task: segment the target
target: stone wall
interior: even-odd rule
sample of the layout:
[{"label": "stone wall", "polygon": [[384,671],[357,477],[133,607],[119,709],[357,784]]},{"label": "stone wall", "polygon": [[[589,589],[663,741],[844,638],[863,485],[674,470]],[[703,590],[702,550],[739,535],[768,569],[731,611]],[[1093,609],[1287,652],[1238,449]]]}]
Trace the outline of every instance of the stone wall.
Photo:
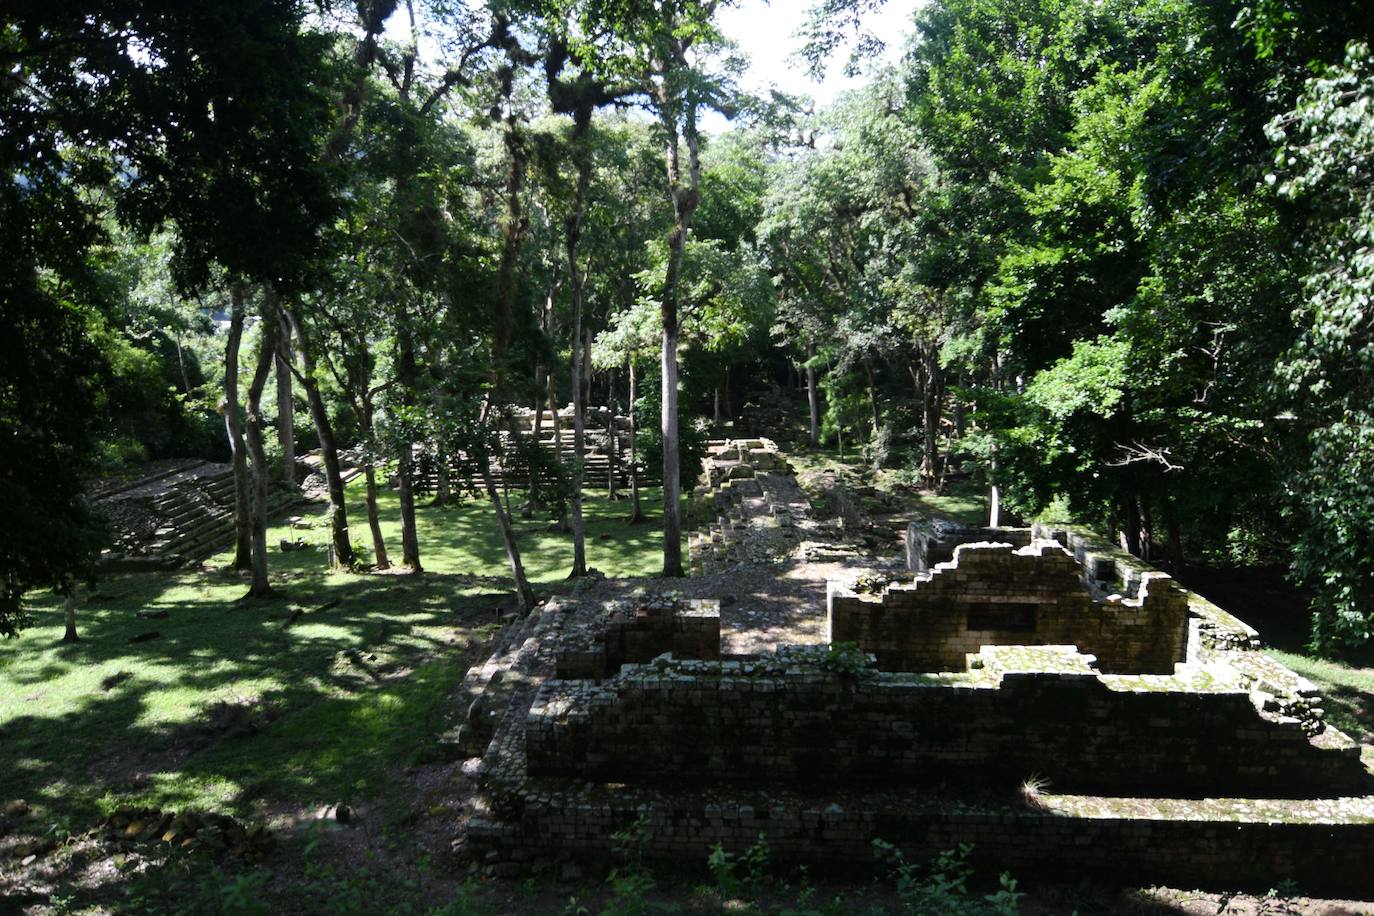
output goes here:
[{"label": "stone wall", "polygon": [[972,844],[972,863],[991,871],[1008,871],[1022,881],[1050,876],[1077,881],[1086,876],[1116,878],[1133,886],[1158,883],[1179,887],[1246,888],[1261,892],[1293,879],[1304,892],[1361,895],[1374,892],[1374,824],[1362,820],[1346,823],[1320,818],[1285,823],[1264,815],[1196,813],[1186,818],[1157,813],[1139,805],[1106,815],[1076,816],[1060,811],[1036,811],[1024,805],[942,804],[927,792],[799,796],[785,790],[743,791],[727,787],[706,792],[665,793],[629,787],[613,790],[551,786],[530,795],[517,821],[497,821],[480,815],[469,824],[469,835],[480,848],[523,863],[572,856],[602,864],[615,848],[614,834],[642,825],[645,857],[699,870],[716,843],[737,854],[766,834],[772,862],[809,863],[815,871],[845,876],[880,869],[871,844],[876,837],[898,844],[910,862],[925,862],[964,843]]},{"label": "stone wall", "polygon": [[1246,793],[1257,796],[1312,797],[1356,790],[1368,779],[1353,741],[1326,748],[1309,740],[1299,722],[1261,717],[1244,690],[1189,691],[1181,685],[1113,683],[1097,676],[1069,646],[1043,652],[1019,648],[988,651],[989,669],[945,678],[860,670],[834,662],[835,654],[797,652],[750,662],[688,662],[665,659],[629,668],[605,683],[553,681],[540,688],[526,720],[526,763],[532,777],[573,776],[585,779],[673,785],[904,786],[933,783],[1016,784],[1035,775],[1050,780],[1057,790],[1181,796]]},{"label": "stone wall", "polygon": [[1033,539],[1032,529],[1007,527],[996,528],[971,526],[948,520],[935,518],[915,521],[908,524],[904,537],[905,558],[908,571],[924,575],[939,563],[952,561],[955,549],[963,544],[985,542],[1010,544],[1017,549],[1029,546]]},{"label": "stone wall", "polygon": [[859,595],[832,581],[826,603],[831,643],[854,643],[876,656],[880,669],[902,671],[962,671],[966,656],[984,645],[1074,645],[1096,656],[1103,671],[1168,673],[1187,655],[1188,597],[1164,572],[1144,574],[1134,599],[1111,596],[1095,601],[1080,580],[1080,567],[1073,557],[1055,542],[1038,541],[1018,550],[1010,544],[977,543],[958,546],[952,562],[936,564],[928,576],[907,584],[893,584],[879,595]]},{"label": "stone wall", "polygon": [[696,599],[692,600],[650,600],[624,613],[613,615],[600,626],[569,638],[557,655],[556,670],[558,678],[602,678],[615,674],[623,665],[647,662],[665,653],[681,659],[720,659],[720,608],[717,600]]}]

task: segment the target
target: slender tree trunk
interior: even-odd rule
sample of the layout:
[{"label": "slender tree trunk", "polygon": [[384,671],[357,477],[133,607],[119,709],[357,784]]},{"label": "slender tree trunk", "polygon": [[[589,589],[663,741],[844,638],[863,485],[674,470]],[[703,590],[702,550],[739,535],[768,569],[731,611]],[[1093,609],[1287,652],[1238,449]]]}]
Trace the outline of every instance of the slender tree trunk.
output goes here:
[{"label": "slender tree trunk", "polygon": [[1000,487],[998,483],[998,459],[995,441],[991,446],[990,459],[989,513],[989,527],[996,528],[1001,526]]},{"label": "slender tree trunk", "polygon": [[[547,387],[547,371],[541,362],[535,367],[536,390],[532,429],[531,433],[535,449],[543,450],[542,429],[544,405],[544,397],[542,393]],[[537,494],[536,465],[532,460],[529,465],[527,500],[521,510],[522,518],[532,518],[538,506]]]},{"label": "slender tree trunk", "polygon": [[661,395],[662,399],[661,428],[663,440],[663,490],[664,510],[663,514],[664,554],[662,576],[667,577],[680,577],[684,575],[681,553],[680,490],[680,461],[678,427],[678,349],[677,303],[674,295],[664,299],[661,361],[662,367]]},{"label": "slender tree trunk", "polygon": [[1149,497],[1142,495],[1139,500],[1141,515],[1140,534],[1141,558],[1147,562],[1154,562],[1153,537],[1153,522]]},{"label": "slender tree trunk", "polygon": [[550,411],[555,453],[559,461],[562,462],[562,452],[563,442],[562,425],[557,397],[556,382],[553,373],[549,373],[546,382],[547,399]]},{"label": "slender tree trunk", "polygon": [[621,453],[617,423],[615,383],[615,370],[611,368],[608,372],[607,427],[607,445],[608,479],[607,484],[608,500],[614,501],[619,498],[617,490],[617,476],[620,466]]},{"label": "slender tree trunk", "polygon": [[523,613],[528,613],[533,609],[535,602],[533,592],[526,577],[510,517],[503,503],[492,474],[489,458],[485,457],[479,463],[484,489],[497,517],[498,525],[506,551],[516,590],[518,606]]},{"label": "slender tree trunk", "polygon": [[239,354],[245,318],[245,293],[241,283],[235,281],[231,286],[231,318],[226,345],[223,413],[230,447],[234,482],[235,505],[234,512],[235,536],[235,555],[232,566],[236,570],[252,569],[252,541],[250,485],[246,446],[244,441],[240,411],[238,386],[239,374]]},{"label": "slender tree trunk", "polygon": [[179,368],[181,377],[183,384],[183,393],[189,396],[192,390],[189,380],[189,376],[186,365],[184,355],[184,351],[180,333],[177,333],[173,338],[176,348]]},{"label": "slender tree trunk", "polygon": [[1142,525],[1141,521],[1140,504],[1135,494],[1131,493],[1124,500],[1124,508],[1125,520],[1122,532],[1123,546],[1132,556],[1141,557],[1141,546],[1140,534]]},{"label": "slender tree trunk", "polygon": [[[498,271],[497,310],[492,350],[491,387],[481,420],[483,425],[491,421],[501,397],[504,365],[514,327],[515,287],[515,267],[527,223],[522,207],[521,188],[527,152],[518,132],[515,114],[507,115],[504,139],[508,158],[505,233]],[[483,448],[480,463],[483,484],[496,516],[510,566],[519,608],[526,615],[534,609],[534,595],[526,576],[514,530],[493,479],[490,454]],[[510,108],[513,85],[507,79],[503,86],[506,108]]]},{"label": "slender tree trunk", "polygon": [[721,385],[717,384],[714,389],[713,396],[713,411],[712,424],[714,428],[719,428],[722,422],[721,407]]},{"label": "slender tree trunk", "polygon": [[587,572],[585,543],[585,529],[582,509],[584,476],[586,396],[583,383],[585,352],[582,343],[583,284],[578,264],[576,234],[581,231],[570,221],[567,246],[571,273],[570,280],[573,305],[573,338],[572,353],[574,448],[573,477],[571,499],[571,521],[573,544],[573,563],[570,577],[585,576]]},{"label": "slender tree trunk", "polygon": [[944,388],[938,353],[933,345],[921,347],[923,367],[922,399],[923,405],[924,447],[922,474],[929,486],[934,484],[939,463],[938,434],[941,419]]},{"label": "slender tree trunk", "polygon": [[330,503],[331,541],[336,565],[346,568],[353,566],[354,560],[347,517],[346,496],[334,433],[315,374],[314,356],[299,319],[292,310],[283,308],[283,313],[289,322],[296,345],[300,372],[297,378],[305,391],[309,410],[319,439]]},{"label": "slender tree trunk", "polygon": [[875,372],[871,358],[866,356],[864,361],[871,413],[871,441],[877,442],[881,423],[877,396]]},{"label": "slender tree trunk", "polygon": [[374,549],[375,562],[377,570],[386,570],[390,568],[389,560],[380,524],[377,500],[378,491],[375,470],[370,461],[364,471],[366,490],[366,513]]},{"label": "slender tree trunk", "polygon": [[734,420],[736,413],[733,408],[732,384],[730,367],[728,364],[725,368],[723,390],[723,402],[725,418],[730,421]]},{"label": "slender tree trunk", "polygon": [[293,383],[291,369],[292,354],[290,328],[284,317],[269,314],[264,317],[264,321],[278,321],[279,345],[277,349],[275,374],[276,380],[278,435],[282,456],[282,480],[289,487],[296,487],[296,464],[295,449]]},{"label": "slender tree trunk", "polygon": [[[659,101],[668,145],[666,160],[669,188],[674,210],[675,224],[668,238],[669,255],[664,282],[661,310],[662,341],[661,352],[661,421],[663,456],[663,577],[680,577],[684,575],[681,546],[679,417],[678,402],[679,283],[686,244],[694,212],[700,200],[699,139],[696,122],[696,102],[692,97],[679,101],[671,97],[672,88],[666,88]],[[687,146],[687,175],[683,179],[680,142]],[[679,104],[685,117],[680,128],[677,118]]]},{"label": "slender tree trunk", "polygon": [[433,505],[437,507],[447,506],[452,498],[452,490],[451,477],[449,469],[449,457],[446,450],[441,444],[436,444],[435,449],[436,477],[436,491]]},{"label": "slender tree trunk", "polygon": [[64,610],[65,630],[62,639],[62,643],[71,643],[79,641],[76,622],[76,600],[74,588],[69,585],[64,596]]},{"label": "slender tree trunk", "polygon": [[643,522],[637,459],[637,378],[634,359],[629,360],[629,422],[630,444],[630,462],[629,471],[632,503],[631,514],[628,520],[631,524]]},{"label": "slender tree trunk", "polygon": [[267,545],[266,534],[269,473],[264,441],[261,398],[270,372],[277,357],[279,323],[274,305],[274,293],[264,290],[262,337],[256,370],[250,385],[246,415],[246,438],[252,460],[251,539],[252,554],[251,559],[252,581],[247,598],[265,598],[273,594],[268,574]]},{"label": "slender tree trunk", "polygon": [[[402,532],[402,564],[416,574],[423,572],[420,555],[415,512],[414,487],[415,468],[413,443],[407,435],[398,448],[398,495]],[[401,327],[398,334],[397,374],[401,387],[401,402],[408,407],[415,406],[415,388],[418,374],[414,344],[408,329]]]},{"label": "slender tree trunk", "polygon": [[1165,504],[1165,521],[1167,533],[1167,543],[1168,557],[1172,572],[1176,577],[1182,574],[1185,562],[1182,545],[1180,526],[1174,502],[1170,501]]},{"label": "slender tree trunk", "polygon": [[[966,433],[967,420],[966,415],[965,405],[962,398],[956,397],[953,400],[952,408],[954,428],[954,435],[956,439],[962,440]],[[965,383],[965,379],[962,373],[959,378],[961,386]]]},{"label": "slender tree trunk", "polygon": [[573,204],[565,225],[565,245],[573,310],[572,347],[573,410],[574,416],[574,460],[571,502],[571,515],[574,557],[570,577],[586,576],[585,528],[582,510],[584,475],[586,408],[590,385],[589,346],[584,337],[583,325],[585,280],[579,260],[579,251],[588,190],[592,175],[593,161],[586,140],[591,120],[592,110],[584,106],[575,111],[571,150],[577,169]]},{"label": "slender tree trunk", "polygon": [[[378,491],[373,456],[370,452],[364,469],[366,510],[367,519],[374,551],[375,565],[378,570],[388,570],[390,566],[388,554],[381,528],[377,501]],[[362,431],[365,441],[371,443],[374,426],[374,410],[370,392],[365,390],[362,394]]]},{"label": "slender tree trunk", "polygon": [[805,370],[808,399],[810,426],[809,433],[810,443],[813,448],[818,448],[820,444],[820,419],[819,396],[815,369],[811,362],[814,358],[814,345],[808,341],[807,350],[807,361]]}]

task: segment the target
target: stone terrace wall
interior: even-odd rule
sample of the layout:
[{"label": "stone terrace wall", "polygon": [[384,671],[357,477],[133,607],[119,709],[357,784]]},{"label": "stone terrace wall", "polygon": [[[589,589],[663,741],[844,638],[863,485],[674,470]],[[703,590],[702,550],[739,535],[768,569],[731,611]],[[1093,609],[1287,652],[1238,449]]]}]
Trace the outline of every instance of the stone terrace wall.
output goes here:
[{"label": "stone terrace wall", "polygon": [[626,667],[617,678],[600,684],[554,681],[542,686],[526,719],[526,760],[531,777],[576,776],[585,779],[680,785],[907,786],[935,781],[1014,783],[1035,775],[1049,779],[1058,791],[1180,795],[1252,793],[1257,796],[1316,797],[1357,789],[1368,779],[1355,746],[1326,749],[1309,742],[1300,725],[1261,718],[1245,691],[1204,693],[1162,689],[1112,689],[1091,673],[1005,673],[999,680],[827,670],[824,652],[808,663],[785,654],[756,662],[680,662],[662,658],[649,665]]},{"label": "stone terrace wall", "polygon": [[989,644],[1032,645],[1072,644],[1097,657],[1102,670],[1137,673],[1171,673],[1175,663],[1185,660],[1187,644],[1188,597],[1166,574],[1157,572],[1142,577],[1136,599],[1113,596],[1094,602],[1080,580],[1080,568],[1074,557],[1054,542],[1038,541],[1018,551],[1009,544],[966,544],[957,548],[952,562],[935,565],[928,578],[888,587],[881,595],[859,595],[831,582],[827,608],[831,643],[852,642],[877,656],[878,666],[885,670],[918,671],[963,670],[966,656]]},{"label": "stone terrace wall", "polygon": [[598,626],[569,637],[557,655],[556,668],[558,678],[602,678],[615,674],[623,665],[647,662],[667,652],[680,659],[720,659],[720,604],[717,600],[694,599],[690,600],[651,600],[623,615],[615,615]]},{"label": "stone terrace wall", "polygon": [[1261,892],[1291,878],[1304,890],[1361,895],[1374,891],[1374,825],[1366,821],[1281,823],[1259,816],[1168,818],[1125,807],[1116,815],[1083,817],[1006,806],[942,805],[922,792],[855,795],[842,790],[819,797],[799,797],[786,791],[748,792],[728,788],[670,795],[637,789],[569,791],[553,785],[530,796],[517,823],[475,817],[468,830],[478,848],[529,862],[543,856],[578,856],[602,864],[616,846],[614,834],[644,824],[646,856],[691,867],[703,862],[716,843],[738,854],[766,833],[773,862],[807,862],[820,871],[837,871],[852,879],[855,870],[877,870],[871,842],[876,837],[898,844],[911,862],[923,862],[964,843],[973,845],[972,862],[988,869],[1007,870],[1019,878],[1052,875],[1080,880],[1086,875],[1115,877],[1134,886],[1151,883],[1253,889]]}]

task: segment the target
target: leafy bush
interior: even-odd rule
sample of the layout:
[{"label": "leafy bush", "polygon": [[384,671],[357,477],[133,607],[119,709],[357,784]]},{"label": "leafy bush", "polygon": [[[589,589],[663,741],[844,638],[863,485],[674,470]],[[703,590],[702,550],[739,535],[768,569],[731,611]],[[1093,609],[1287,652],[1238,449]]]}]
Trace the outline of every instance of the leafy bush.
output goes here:
[{"label": "leafy bush", "polygon": [[876,838],[873,842],[874,851],[879,860],[889,865],[904,912],[935,916],[1012,916],[1019,912],[1019,900],[1024,895],[1016,890],[1016,882],[1007,872],[1000,875],[998,891],[978,897],[970,892],[967,885],[974,873],[973,867],[966,862],[973,846],[962,843],[957,850],[943,851],[924,869],[909,862],[895,845]]}]

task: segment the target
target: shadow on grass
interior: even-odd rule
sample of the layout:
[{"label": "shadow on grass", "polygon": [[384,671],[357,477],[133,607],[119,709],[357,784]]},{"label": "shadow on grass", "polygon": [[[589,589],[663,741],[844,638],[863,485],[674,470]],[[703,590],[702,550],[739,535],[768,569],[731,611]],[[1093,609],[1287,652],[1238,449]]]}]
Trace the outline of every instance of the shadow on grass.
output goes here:
[{"label": "shadow on grass", "polygon": [[[43,649],[41,635],[55,609],[41,609],[31,663],[12,659],[2,677],[7,684],[2,735],[11,766],[0,772],[0,798],[21,797],[53,814],[90,817],[119,800],[176,807],[206,805],[244,815],[257,799],[308,804],[377,793],[387,768],[410,760],[429,746],[448,713],[446,698],[492,630],[497,608],[511,607],[506,595],[477,590],[458,576],[429,576],[416,580],[382,577],[331,576],[332,583],[300,581],[282,598],[240,603],[234,600],[242,584],[235,576],[187,572],[162,589],[133,575],[120,580],[121,606],[82,613],[82,642]],[[155,607],[167,616],[147,621],[134,613],[140,605]],[[130,644],[130,637],[154,629],[157,639]],[[214,712],[230,709],[229,723],[216,724]],[[310,610],[330,600],[340,603],[327,610]]]},{"label": "shadow on grass", "polygon": [[[9,766],[0,767],[0,798],[26,798],[45,817],[90,818],[120,803],[210,807],[245,815],[258,805],[325,803],[378,794],[389,771],[428,749],[450,710],[448,697],[504,612],[513,612],[506,555],[487,501],[468,499],[446,508],[423,508],[417,513],[425,575],[347,575],[327,570],[328,525],[320,508],[293,525],[284,520],[268,531],[274,598],[240,602],[248,582],[224,569],[231,555],[214,556],[205,569],[123,575],[105,579],[79,606],[80,642],[60,644],[62,608],[54,595],[36,597],[36,625],[16,641],[0,644],[0,738]],[[661,533],[656,525],[627,525],[628,503],[593,495],[586,504],[588,561],[609,575],[651,575],[661,564]],[[571,538],[544,519],[516,520],[529,577],[547,586],[564,581],[571,562]],[[393,551],[400,544],[396,494],[384,490],[380,502],[384,533]],[[354,545],[370,548],[359,485],[350,489]],[[644,512],[661,512],[657,491],[645,491]],[[305,550],[280,551],[282,541],[305,541]]]}]

